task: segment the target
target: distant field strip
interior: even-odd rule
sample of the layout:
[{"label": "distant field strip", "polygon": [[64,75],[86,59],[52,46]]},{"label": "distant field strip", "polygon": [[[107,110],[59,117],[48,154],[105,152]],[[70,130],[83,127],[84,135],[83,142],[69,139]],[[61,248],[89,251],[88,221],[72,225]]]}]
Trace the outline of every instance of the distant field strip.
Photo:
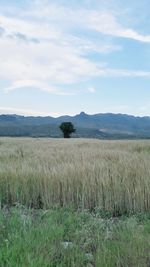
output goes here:
[{"label": "distant field strip", "polygon": [[97,208],[103,211],[108,211],[117,215],[127,213],[141,211],[146,211],[150,209],[150,141],[104,141],[84,139],[72,139],[68,140],[58,139],[43,139],[21,138],[0,138],[0,196],[1,206],[19,203],[36,208],[48,208],[60,206],[71,206],[77,209],[87,209],[92,210]]}]

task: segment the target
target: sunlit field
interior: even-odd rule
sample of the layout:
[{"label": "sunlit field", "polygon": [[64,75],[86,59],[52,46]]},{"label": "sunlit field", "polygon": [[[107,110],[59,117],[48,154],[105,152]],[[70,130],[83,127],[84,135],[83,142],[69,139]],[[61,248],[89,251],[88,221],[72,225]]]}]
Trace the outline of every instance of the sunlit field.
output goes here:
[{"label": "sunlit field", "polygon": [[0,202],[1,206],[0,217],[0,267],[7,267],[150,267],[150,261],[150,141],[106,141],[82,139],[49,139],[15,138],[0,138]]},{"label": "sunlit field", "polygon": [[50,208],[56,206],[66,207],[70,206],[76,209],[85,209],[92,210],[96,208],[102,210],[111,212],[117,215],[127,213],[139,211],[146,211],[150,209],[150,141],[105,141],[81,139],[70,139],[66,140],[60,139],[32,139],[2,138],[0,141],[0,195],[1,206],[6,205],[13,205],[17,203],[36,208]]}]

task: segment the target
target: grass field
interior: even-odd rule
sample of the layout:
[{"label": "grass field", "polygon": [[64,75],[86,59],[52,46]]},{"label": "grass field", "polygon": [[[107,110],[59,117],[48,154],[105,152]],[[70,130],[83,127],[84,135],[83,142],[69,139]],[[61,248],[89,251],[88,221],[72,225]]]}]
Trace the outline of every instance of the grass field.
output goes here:
[{"label": "grass field", "polygon": [[103,218],[97,214],[93,214],[86,212],[77,212],[64,208],[45,211],[39,210],[26,209],[25,207],[18,206],[9,210],[3,209],[0,216],[0,266],[3,267],[95,267],[149,267],[150,261],[150,216],[142,214],[123,218]]},{"label": "grass field", "polygon": [[82,139],[72,139],[68,140],[56,139],[0,138],[0,201],[1,205],[0,220],[0,267],[80,267],[84,266],[91,267],[150,267],[150,163],[150,141],[106,141]]},{"label": "grass field", "polygon": [[5,139],[0,139],[0,187],[1,205],[20,203],[32,207],[50,208],[56,206],[66,207],[70,206],[79,209],[85,209],[92,210],[96,208],[113,213],[117,215],[126,213],[146,211],[150,210],[150,141],[107,141],[75,139],[68,140],[56,139],[15,139],[7,138]]}]

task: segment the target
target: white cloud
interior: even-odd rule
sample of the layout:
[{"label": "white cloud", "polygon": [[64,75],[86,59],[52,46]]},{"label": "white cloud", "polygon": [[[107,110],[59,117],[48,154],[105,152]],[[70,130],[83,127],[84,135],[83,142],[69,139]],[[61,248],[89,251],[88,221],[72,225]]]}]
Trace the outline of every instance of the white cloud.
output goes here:
[{"label": "white cloud", "polygon": [[131,28],[127,28],[118,23],[116,17],[110,13],[104,12],[92,11],[94,12],[89,12],[89,17],[87,25],[90,28],[101,33],[108,35],[110,35],[115,37],[119,37],[131,39],[142,42],[149,43],[150,43],[150,35],[144,35],[140,34]]},{"label": "white cloud", "polygon": [[121,50],[121,47],[112,43],[103,42],[97,38],[87,37],[80,37],[73,33],[73,29],[89,30],[113,36],[133,39],[142,42],[150,42],[150,36],[144,36],[129,28],[125,28],[118,23],[116,17],[109,12],[81,9],[73,10],[69,8],[52,4],[47,1],[32,1],[28,9],[19,11],[16,19],[16,14],[10,16],[2,14],[0,16],[0,78],[9,81],[10,85],[4,90],[6,91],[23,88],[24,87],[28,88],[33,87],[52,93],[59,94],[71,94],[74,92],[67,92],[60,89],[62,85],[67,85],[88,80],[97,76],[111,76],[134,77],[150,77],[150,73],[142,71],[115,70],[107,68],[103,62],[97,62],[88,57],[89,52],[104,53],[109,53],[117,50]]},{"label": "white cloud", "polygon": [[[52,4],[49,3],[49,1],[44,1],[45,5],[39,1],[35,1],[34,3],[36,3],[36,8],[33,14],[34,14],[35,17],[41,18],[42,16],[49,21],[56,22],[57,22],[58,25],[61,24],[67,28],[71,28],[72,26],[76,26],[80,28],[95,30],[95,31],[108,35],[136,40],[141,42],[150,43],[150,35],[144,35],[140,34],[136,31],[131,28],[123,26],[118,22],[118,13],[115,17],[115,12],[108,10],[104,10],[103,8],[96,10],[83,9],[83,8],[73,10],[70,8],[59,6]],[[121,13],[120,17],[123,14]]]},{"label": "white cloud", "polygon": [[97,92],[95,91],[97,90],[93,87],[89,87],[88,90],[88,92],[93,93]]},{"label": "white cloud", "polygon": [[131,70],[119,69],[112,69],[107,68],[103,69],[103,71],[99,71],[99,76],[108,77],[129,77],[133,78],[135,77],[146,78],[150,78],[150,72],[146,71]]},{"label": "white cloud", "polygon": [[84,80],[86,76],[90,77],[94,75],[95,76],[99,69],[99,67],[88,59],[78,55],[77,51],[73,48],[69,46],[60,46],[56,44],[43,42],[38,44],[31,43],[30,45],[25,43],[20,43],[16,40],[14,40],[2,39],[0,43],[0,59],[2,63],[0,66],[0,79],[9,79],[13,85],[9,86],[13,89],[14,85],[18,85],[26,82],[26,86],[29,85],[29,81],[31,81],[31,87],[34,80],[34,85],[42,86],[43,90],[48,88],[48,91],[54,91],[49,89],[50,88],[56,87],[56,84],[60,85],[63,84],[70,84],[79,81]]},{"label": "white cloud", "polygon": [[51,113],[40,111],[42,112],[30,109],[26,109],[10,107],[1,107],[0,105],[0,114],[17,114],[27,116],[49,116],[58,117],[62,115],[61,113]]},{"label": "white cloud", "polygon": [[53,94],[60,95],[74,95],[74,93],[72,92],[68,92],[61,90],[61,89],[48,86],[46,82],[42,82],[37,80],[18,80],[11,84],[12,85],[4,88],[5,93],[9,93],[11,91],[23,88],[36,88]]}]

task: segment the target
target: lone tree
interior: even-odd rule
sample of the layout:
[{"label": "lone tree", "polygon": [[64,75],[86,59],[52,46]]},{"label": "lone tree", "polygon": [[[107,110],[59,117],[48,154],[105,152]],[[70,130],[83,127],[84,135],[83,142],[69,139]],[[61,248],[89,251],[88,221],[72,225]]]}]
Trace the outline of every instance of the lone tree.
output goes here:
[{"label": "lone tree", "polygon": [[63,122],[59,127],[63,133],[65,139],[66,138],[70,138],[70,135],[76,131],[76,130],[71,122]]}]

